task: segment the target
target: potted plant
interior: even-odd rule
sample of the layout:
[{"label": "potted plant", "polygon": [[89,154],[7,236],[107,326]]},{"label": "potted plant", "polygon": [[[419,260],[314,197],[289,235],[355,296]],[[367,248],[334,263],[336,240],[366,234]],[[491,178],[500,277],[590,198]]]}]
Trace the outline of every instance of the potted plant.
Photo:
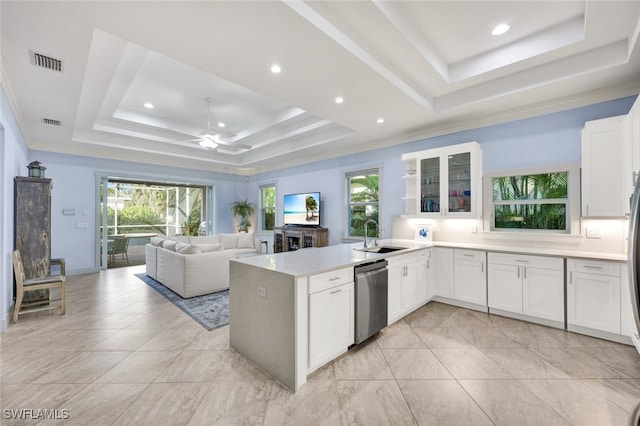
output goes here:
[{"label": "potted plant", "polygon": [[239,232],[248,232],[248,228],[251,226],[250,217],[254,214],[255,210],[255,205],[246,199],[244,200],[237,200],[232,203],[231,208],[234,217],[239,218],[238,227]]}]

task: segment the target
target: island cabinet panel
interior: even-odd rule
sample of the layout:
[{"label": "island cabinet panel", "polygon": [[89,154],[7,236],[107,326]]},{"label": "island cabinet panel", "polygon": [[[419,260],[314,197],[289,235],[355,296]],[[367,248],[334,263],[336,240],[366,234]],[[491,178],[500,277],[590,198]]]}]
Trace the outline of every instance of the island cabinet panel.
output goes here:
[{"label": "island cabinet panel", "polygon": [[309,299],[309,371],[316,369],[347,350],[354,342],[355,327],[354,322],[354,309],[355,305],[354,290],[354,283],[350,282],[310,294]]},{"label": "island cabinet panel", "polygon": [[516,317],[521,316],[527,320],[557,327],[564,328],[564,259],[553,257],[498,253],[489,252],[488,257],[488,304],[490,312],[501,314],[512,314]]}]

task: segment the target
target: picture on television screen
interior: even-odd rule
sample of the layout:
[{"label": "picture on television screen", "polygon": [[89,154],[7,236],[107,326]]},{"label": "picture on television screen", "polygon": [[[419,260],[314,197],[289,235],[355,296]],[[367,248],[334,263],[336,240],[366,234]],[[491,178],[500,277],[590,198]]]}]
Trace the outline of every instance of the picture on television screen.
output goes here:
[{"label": "picture on television screen", "polygon": [[312,193],[290,194],[284,196],[284,224],[287,225],[312,226],[320,226],[320,192],[314,192]]}]

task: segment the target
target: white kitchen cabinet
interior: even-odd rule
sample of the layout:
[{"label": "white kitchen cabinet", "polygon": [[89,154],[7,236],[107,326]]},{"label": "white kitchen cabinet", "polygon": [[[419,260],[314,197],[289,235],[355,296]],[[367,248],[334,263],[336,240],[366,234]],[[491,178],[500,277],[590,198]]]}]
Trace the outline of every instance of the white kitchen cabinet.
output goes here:
[{"label": "white kitchen cabinet", "polygon": [[454,255],[455,259],[454,266],[454,299],[483,306],[487,306],[487,287],[486,258],[486,252],[478,250],[468,250],[454,249]]},{"label": "white kitchen cabinet", "polygon": [[324,364],[347,350],[355,341],[354,335],[355,331],[354,316],[355,303],[354,282],[335,286],[309,295],[309,370],[312,370]]},{"label": "white kitchen cabinet", "polygon": [[[633,193],[634,187],[640,174],[640,95],[634,103],[630,111],[624,119],[622,123],[622,134],[625,164],[624,171],[624,195],[628,200]],[[626,209],[625,213],[630,213],[630,204],[625,204]]]},{"label": "white kitchen cabinet", "polygon": [[623,141],[623,122],[626,116],[619,116],[586,122],[582,134],[581,148],[582,160],[582,217],[623,217],[629,210],[629,196],[627,187],[625,183],[625,175],[631,172],[625,169],[630,165],[625,160],[625,151]]},{"label": "white kitchen cabinet", "polygon": [[404,255],[391,257],[388,260],[389,275],[388,282],[388,324],[391,324],[404,316],[425,302],[419,300],[418,269],[418,255],[414,253]]},{"label": "white kitchen cabinet", "polygon": [[631,290],[629,286],[628,266],[626,262],[621,265],[621,333],[623,336],[630,337],[634,334],[638,334],[633,312]]},{"label": "white kitchen cabinet", "polygon": [[621,334],[621,284],[620,273],[621,269],[619,263],[578,259],[567,259],[567,329],[574,331],[582,331],[580,327],[617,334]]},{"label": "white kitchen cabinet", "polygon": [[451,146],[403,154],[402,159],[406,166],[405,183],[405,215],[427,217],[480,217],[482,213],[482,187],[481,183],[482,169],[482,159],[480,145],[476,142],[471,142]]},{"label": "white kitchen cabinet", "polygon": [[432,249],[425,249],[418,252],[417,279],[417,297],[419,305],[426,303],[431,297],[429,290],[430,282],[429,284],[430,266]]},{"label": "white kitchen cabinet", "polygon": [[443,247],[436,247],[432,249],[431,279],[429,283],[433,282],[433,290],[434,296],[438,296],[453,299],[454,295],[454,249]]},{"label": "white kitchen cabinet", "polygon": [[490,309],[522,315],[532,319],[540,319],[542,323],[564,327],[564,259],[551,257],[497,253],[489,253],[488,255],[488,305]]}]

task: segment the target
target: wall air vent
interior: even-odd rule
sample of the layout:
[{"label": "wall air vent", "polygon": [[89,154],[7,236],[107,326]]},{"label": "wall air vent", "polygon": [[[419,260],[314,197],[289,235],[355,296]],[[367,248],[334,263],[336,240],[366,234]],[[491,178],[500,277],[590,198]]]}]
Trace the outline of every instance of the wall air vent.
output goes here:
[{"label": "wall air vent", "polygon": [[31,63],[35,66],[47,69],[58,72],[63,72],[63,68],[64,64],[63,60],[39,53],[34,51],[30,51]]},{"label": "wall air vent", "polygon": [[42,118],[42,123],[47,125],[60,126],[61,126],[61,121],[53,119],[47,118]]}]

